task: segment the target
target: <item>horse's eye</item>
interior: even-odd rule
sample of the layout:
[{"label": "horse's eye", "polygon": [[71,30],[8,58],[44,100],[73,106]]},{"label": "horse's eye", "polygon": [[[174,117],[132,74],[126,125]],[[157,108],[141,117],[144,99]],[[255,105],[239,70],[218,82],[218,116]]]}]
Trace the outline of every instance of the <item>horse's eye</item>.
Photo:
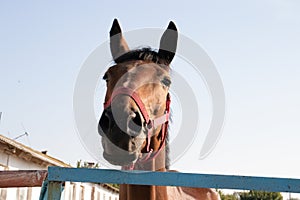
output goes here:
[{"label": "horse's eye", "polygon": [[108,76],[106,72],[103,77],[103,80],[108,81]]},{"label": "horse's eye", "polygon": [[162,84],[163,84],[168,87],[170,86],[171,82],[171,81],[168,77],[164,77],[162,81],[161,80]]}]

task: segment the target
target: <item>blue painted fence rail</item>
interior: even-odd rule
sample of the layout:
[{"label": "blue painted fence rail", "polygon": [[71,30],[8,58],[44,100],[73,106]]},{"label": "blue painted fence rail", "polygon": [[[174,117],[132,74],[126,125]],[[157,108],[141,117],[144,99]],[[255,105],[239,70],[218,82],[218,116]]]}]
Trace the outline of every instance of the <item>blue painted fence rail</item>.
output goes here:
[{"label": "blue painted fence rail", "polygon": [[[216,175],[208,174],[183,173],[175,172],[160,172],[138,171],[130,171],[112,170],[96,169],[49,167],[48,172],[47,184],[45,184],[48,188],[48,200],[50,196],[57,197],[52,199],[59,199],[62,185],[60,184],[65,181],[80,182],[103,183],[132,184],[145,185],[165,185],[174,186],[197,187],[207,188],[228,189],[255,190],[260,190],[278,192],[283,192],[300,193],[300,179],[282,178],[257,177],[247,176]],[[40,199],[44,199],[42,196]]]}]

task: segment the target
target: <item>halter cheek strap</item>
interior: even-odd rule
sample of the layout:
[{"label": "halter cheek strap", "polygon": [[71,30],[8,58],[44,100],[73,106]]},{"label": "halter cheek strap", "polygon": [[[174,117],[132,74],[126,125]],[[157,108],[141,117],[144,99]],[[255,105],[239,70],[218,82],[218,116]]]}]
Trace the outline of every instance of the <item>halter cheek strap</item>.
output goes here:
[{"label": "halter cheek strap", "polygon": [[170,98],[170,94],[167,95],[166,104],[166,109],[164,115],[154,119],[150,119],[150,118],[143,102],[135,91],[130,88],[124,87],[118,87],[120,88],[116,88],[113,92],[112,95],[108,101],[104,103],[104,109],[108,108],[111,104],[114,98],[119,95],[127,95],[132,98],[138,107],[140,111],[145,122],[145,126],[147,129],[147,150],[148,154],[144,159],[143,157],[142,161],[150,160],[149,159],[154,149],[150,149],[150,146],[152,133],[158,126],[162,125],[161,134],[162,132],[162,144],[159,148],[159,149],[152,157],[153,160],[159,153],[164,146],[166,137],[167,129],[170,113],[170,104],[171,100]]}]

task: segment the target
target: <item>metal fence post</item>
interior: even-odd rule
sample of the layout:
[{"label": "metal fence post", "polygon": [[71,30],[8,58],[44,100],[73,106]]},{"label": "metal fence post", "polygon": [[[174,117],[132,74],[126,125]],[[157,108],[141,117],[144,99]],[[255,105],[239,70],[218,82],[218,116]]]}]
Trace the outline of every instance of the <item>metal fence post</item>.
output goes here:
[{"label": "metal fence post", "polygon": [[50,200],[60,200],[61,196],[62,188],[62,182],[49,181],[48,186],[48,195],[47,199]]}]

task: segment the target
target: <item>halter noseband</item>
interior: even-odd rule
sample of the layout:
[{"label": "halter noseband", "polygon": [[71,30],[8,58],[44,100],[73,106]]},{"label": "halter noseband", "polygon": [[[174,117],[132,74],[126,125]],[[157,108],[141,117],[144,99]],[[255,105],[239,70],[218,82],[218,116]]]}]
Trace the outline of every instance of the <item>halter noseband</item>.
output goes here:
[{"label": "halter noseband", "polygon": [[153,130],[157,128],[160,125],[162,125],[162,143],[157,152],[152,157],[152,159],[155,158],[164,146],[167,131],[167,127],[169,119],[170,113],[170,104],[171,100],[170,98],[170,94],[168,93],[166,101],[166,107],[164,115],[161,116],[157,118],[153,119],[150,118],[143,102],[139,96],[133,89],[125,87],[118,87],[113,91],[112,95],[109,100],[104,103],[104,109],[108,108],[111,104],[114,98],[119,95],[126,95],[133,99],[142,115],[142,116],[145,121],[145,126],[147,129],[147,148],[148,156],[142,160],[139,161],[145,161],[149,159],[151,154],[153,151],[153,149],[150,150],[150,143]]}]

